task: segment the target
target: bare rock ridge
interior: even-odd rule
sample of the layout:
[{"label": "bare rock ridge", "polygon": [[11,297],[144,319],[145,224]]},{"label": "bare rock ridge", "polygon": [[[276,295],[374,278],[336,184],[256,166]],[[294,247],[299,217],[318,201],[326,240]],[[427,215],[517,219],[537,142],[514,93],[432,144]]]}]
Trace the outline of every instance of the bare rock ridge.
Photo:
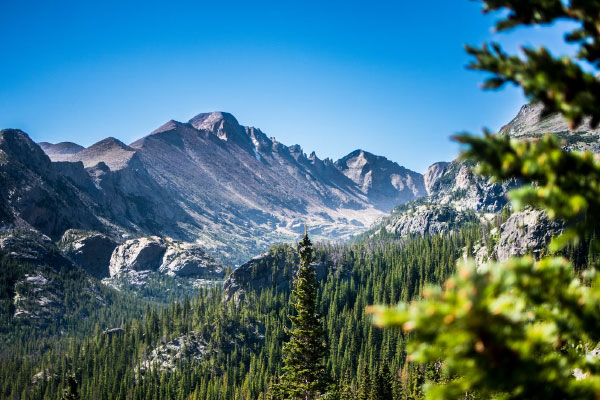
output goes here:
[{"label": "bare rock ridge", "polygon": [[[459,160],[455,160],[450,163],[436,163],[427,170],[424,180],[428,195],[419,199],[408,202],[398,207],[372,227],[366,235],[373,237],[379,235],[390,235],[404,236],[414,234],[436,234],[458,230],[467,223],[479,220],[485,223],[494,218],[508,203],[507,194],[509,190],[518,186],[518,182],[512,181],[495,183],[472,172],[473,165]],[[512,215],[500,228],[494,249],[486,249],[486,255],[478,258],[485,259],[489,253],[502,260],[511,256],[529,253],[539,255],[547,245],[551,237],[559,233],[562,227],[554,221],[550,221],[540,211],[526,210]],[[575,132],[570,132],[563,118],[557,115],[543,116],[541,104],[529,104],[522,107],[516,117],[501,129],[499,133],[522,139],[535,139],[547,133],[553,133],[564,141],[566,150],[587,150],[600,153],[600,129],[593,130],[585,125]]]},{"label": "bare rock ridge", "polygon": [[62,142],[54,144],[45,142],[38,143],[47,155],[52,156],[55,161],[60,161],[61,156],[64,157],[65,162],[69,156],[79,152],[85,149],[84,147],[78,144],[71,142]]},{"label": "bare rock ridge", "polygon": [[409,200],[422,197],[427,194],[423,175],[409,170],[383,157],[374,155],[363,150],[356,150],[334,163],[336,167],[346,176],[359,186],[360,190],[380,209],[390,209]]},{"label": "bare rock ridge", "polygon": [[562,225],[556,221],[550,221],[547,217],[544,212],[537,210],[524,210],[524,211],[512,214],[508,219],[500,228],[499,237],[494,249],[496,257],[499,261],[503,261],[512,256],[521,256],[529,253],[538,258],[548,245],[553,236],[558,235],[562,230]]},{"label": "bare rock ridge", "polygon": [[566,122],[563,117],[557,114],[543,117],[542,112],[543,108],[541,103],[525,104],[514,119],[501,129],[501,133],[512,137],[524,139],[539,137],[548,132],[552,132],[560,138],[565,140],[567,148],[571,150],[588,150],[596,153],[600,152],[600,128],[591,129],[587,120],[575,131],[570,131]]},{"label": "bare rock ridge", "polygon": [[[67,176],[61,168],[62,163],[53,163],[37,144],[32,141],[25,133],[19,130],[8,129],[0,131],[0,230],[17,229],[29,230],[34,228],[53,239],[58,240],[67,229],[74,228],[102,231],[105,225],[99,217],[100,213],[96,203]],[[78,171],[85,181],[90,179],[83,169],[83,165],[73,165],[69,175],[76,176]]]},{"label": "bare rock ridge", "polygon": [[[16,163],[2,163],[3,158],[23,157],[12,175],[21,180],[21,187],[14,188],[7,174],[0,175],[0,208],[1,226],[12,227],[16,222],[38,230],[58,241],[67,229],[95,231],[119,243],[130,238],[155,235],[185,242],[195,242],[226,262],[239,263],[267,249],[271,244],[295,239],[307,222],[314,238],[346,239],[364,231],[373,222],[398,204],[426,195],[423,176],[386,159],[363,151],[353,152],[337,162],[318,158],[314,152],[308,156],[299,145],[287,146],[268,136],[259,129],[240,125],[233,115],[224,112],[201,113],[187,122],[169,121],[148,135],[128,145],[114,138],[107,138],[87,148],[72,144],[43,144],[46,153],[23,132],[10,130],[0,131],[0,152],[3,143],[14,142],[0,158],[0,169],[15,169]],[[16,190],[20,196],[11,195]],[[40,204],[33,210],[32,204]]]}]

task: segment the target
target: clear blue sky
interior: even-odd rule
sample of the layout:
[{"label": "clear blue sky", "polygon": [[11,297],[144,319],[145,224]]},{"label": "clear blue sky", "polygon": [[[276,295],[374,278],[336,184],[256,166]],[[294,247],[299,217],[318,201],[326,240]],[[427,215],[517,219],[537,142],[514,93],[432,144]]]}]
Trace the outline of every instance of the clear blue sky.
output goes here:
[{"label": "clear blue sky", "polygon": [[493,17],[482,16],[480,3],[464,0],[331,2],[289,1],[192,2],[171,1],[0,1],[0,55],[0,128],[21,128],[37,141],[73,141],[87,146],[110,135],[129,143],[145,135],[169,119],[184,121],[201,112],[218,110],[232,112],[242,124],[255,126],[287,145],[299,143],[307,153],[315,150],[320,158],[338,158],[359,147],[383,156],[422,173],[431,162],[454,159],[458,147],[447,138],[460,130],[478,131],[485,126],[495,131],[514,116],[524,101],[519,91],[483,92],[478,88],[484,75],[464,69],[469,59],[462,48],[465,43],[478,44],[490,39],[498,39],[511,51],[517,43],[559,43],[561,36],[554,30],[537,29],[496,36],[491,31]]}]

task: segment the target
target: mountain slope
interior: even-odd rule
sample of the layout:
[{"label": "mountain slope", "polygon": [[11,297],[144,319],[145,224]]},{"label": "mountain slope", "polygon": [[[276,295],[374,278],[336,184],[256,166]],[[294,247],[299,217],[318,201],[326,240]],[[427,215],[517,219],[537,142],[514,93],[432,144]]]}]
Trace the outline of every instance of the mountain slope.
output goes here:
[{"label": "mountain slope", "polygon": [[600,153],[600,128],[591,129],[588,122],[583,123],[576,131],[570,131],[566,122],[563,117],[558,114],[543,116],[542,112],[543,108],[542,103],[531,103],[523,106],[515,118],[501,129],[500,133],[521,139],[530,139],[538,137],[546,133],[550,132],[554,134],[565,141],[566,147],[571,150],[586,150]]},{"label": "mountain slope", "polygon": [[359,186],[361,190],[376,207],[383,210],[390,210],[394,207],[407,201],[427,195],[423,175],[409,170],[383,157],[374,155],[363,150],[356,150],[336,162],[336,167],[346,176]]},{"label": "mountain slope", "polygon": [[[488,179],[472,172],[472,164],[457,159],[449,163],[438,163],[431,166],[425,174],[428,196],[405,204],[395,209],[391,214],[372,226],[367,235],[390,235],[402,236],[410,234],[434,234],[445,231],[456,230],[464,224],[478,220],[489,221],[508,203],[507,192],[518,185],[516,181],[493,183]],[[558,115],[543,116],[541,104],[529,104],[522,107],[516,117],[501,129],[499,133],[520,139],[533,140],[547,133],[552,133],[564,140],[566,150],[587,150],[600,153],[600,129],[591,130],[586,124],[575,132],[569,131],[566,122]],[[508,250],[505,242],[501,251],[503,258],[508,254],[517,254],[522,250],[512,246],[514,251]],[[507,237],[515,233],[507,226],[500,230]],[[525,215],[516,215],[513,220],[524,219]],[[558,228],[550,224],[545,224],[552,227],[552,231],[556,232]]]},{"label": "mountain slope", "polygon": [[[335,163],[329,159],[321,160],[313,153],[308,157],[299,145],[287,146],[266,135],[259,129],[240,125],[233,115],[224,112],[201,113],[186,123],[171,120],[141,139],[127,145],[114,138],[107,138],[85,149],[69,154],[47,153],[57,161],[71,161],[60,166],[64,171],[69,170],[71,163],[82,163],[89,178],[71,176],[79,189],[85,192],[105,213],[109,221],[124,231],[136,235],[166,235],[179,240],[198,241],[225,262],[240,262],[257,254],[273,243],[292,240],[303,230],[305,222],[316,239],[345,239],[362,232],[374,221],[397,204],[422,196],[426,193],[422,176],[384,158],[361,151],[354,152]],[[359,157],[362,171],[350,172],[349,164],[355,165]]]},{"label": "mountain slope", "polygon": [[78,144],[71,142],[62,142],[54,144],[46,142],[41,142],[37,144],[39,144],[46,154],[52,157],[54,161],[67,161],[70,156],[79,152],[85,149],[84,147]]},{"label": "mountain slope", "polygon": [[[130,145],[136,149],[142,163],[154,180],[169,192],[174,202],[179,205],[203,227],[201,231],[193,234],[209,234],[208,242],[217,242],[221,251],[230,251],[223,244],[239,242],[245,247],[250,246],[258,237],[264,249],[270,243],[294,236],[303,229],[303,223],[307,222],[314,232],[338,238],[350,236],[381,213],[369,204],[368,200],[355,190],[355,186],[331,165],[321,164],[320,160],[307,158],[299,146],[288,147],[268,138],[260,130],[241,127],[231,115],[223,113],[202,114],[186,124],[173,121]],[[348,216],[356,221],[350,224]]]},{"label": "mountain slope", "polygon": [[[104,231],[106,226],[99,217],[99,211],[90,198],[62,173],[60,164],[52,163],[43,150],[21,130],[0,130],[0,227],[26,228],[33,227],[54,239],[58,239],[64,231],[70,228],[86,229]],[[74,174],[81,173],[84,179],[87,177],[81,165],[72,165]]]},{"label": "mountain slope", "polygon": [[266,135],[259,129],[240,125],[233,115],[224,112],[200,113],[186,123],[169,121],[146,136],[128,145],[111,136],[85,149],[74,143],[42,144],[45,152],[20,131],[3,131],[5,137],[17,137],[22,146],[5,147],[0,166],[1,224],[6,229],[17,226],[32,227],[58,240],[67,229],[81,229],[103,233],[119,243],[129,238],[152,235],[165,236],[187,242],[196,242],[209,250],[223,262],[239,263],[267,249],[271,244],[294,240],[307,224],[314,238],[331,240],[346,239],[362,232],[372,223],[396,205],[425,195],[426,191],[422,175],[406,169],[391,161],[360,150],[353,152],[335,163],[329,159],[320,160],[314,152],[307,156],[299,145],[287,146]]}]

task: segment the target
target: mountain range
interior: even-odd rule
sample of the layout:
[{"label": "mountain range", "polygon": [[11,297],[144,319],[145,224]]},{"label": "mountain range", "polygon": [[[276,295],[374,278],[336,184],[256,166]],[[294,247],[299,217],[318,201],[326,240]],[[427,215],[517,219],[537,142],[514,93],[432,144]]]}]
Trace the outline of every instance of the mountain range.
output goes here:
[{"label": "mountain range", "polygon": [[[380,243],[401,242],[408,237],[447,234],[469,226],[485,231],[484,238],[465,247],[464,253],[481,263],[489,259],[503,260],[513,255],[540,254],[563,226],[537,210],[512,211],[508,205],[507,192],[519,182],[494,183],[472,172],[472,165],[462,160],[435,163],[422,175],[404,168],[394,162],[359,149],[336,161],[319,159],[314,153],[307,156],[298,145],[287,147],[254,128],[240,126],[232,115],[219,112],[198,115],[186,123],[171,121],[129,145],[110,137],[86,148],[73,143],[35,143],[26,133],[15,129],[0,130],[0,259],[5,267],[7,290],[0,298],[1,314],[25,323],[45,324],[66,313],[76,320],[88,312],[82,309],[69,311],[71,294],[66,291],[76,279],[79,299],[93,309],[121,300],[117,293],[162,303],[196,293],[199,287],[224,284],[228,298],[240,299],[248,288],[256,286],[278,287],[289,282],[290,276],[271,271],[270,251],[264,250],[272,244],[297,240],[307,222],[313,240],[342,240],[359,234],[357,242]],[[564,139],[564,149],[600,151],[600,131],[585,126],[570,135],[563,120],[554,116],[542,117],[540,105],[525,105],[515,118],[498,133],[533,140],[550,131]],[[240,265],[228,275],[225,263]]]},{"label": "mountain range", "polygon": [[71,142],[35,144],[25,132],[13,129],[0,130],[0,225],[4,231],[11,229],[35,229],[57,241],[70,229],[93,231],[106,235],[118,243],[137,237],[154,235],[201,245],[222,262],[239,263],[265,250],[273,243],[294,240],[307,224],[314,239],[343,240],[359,234],[397,205],[427,195],[427,182],[424,176],[385,158],[358,149],[337,161],[317,158],[315,152],[307,156],[299,145],[286,146],[257,128],[240,125],[233,115],[224,112],[200,113],[185,123],[171,120],[144,137],[128,145],[111,136],[86,148]]},{"label": "mountain range", "polygon": [[[507,195],[509,190],[518,186],[519,182],[512,180],[499,183],[495,183],[484,177],[474,174],[470,163],[457,159],[449,163],[436,163],[430,167],[425,175],[425,182],[428,195],[405,203],[395,208],[391,213],[374,224],[364,235],[371,238],[388,236],[399,237],[411,235],[433,235],[457,230],[469,223],[477,223],[484,227],[500,220],[501,224],[498,230],[491,233],[494,242],[477,244],[472,255],[481,263],[490,259],[504,260],[511,256],[529,253],[538,254],[546,248],[552,236],[557,234],[563,227],[559,222],[549,220],[543,212],[536,210],[525,210],[515,213],[510,208]],[[528,104],[523,106],[513,120],[501,128],[498,134],[522,140],[536,140],[549,132],[563,140],[563,148],[568,151],[588,151],[600,155],[600,128],[593,129],[585,122],[576,132],[570,131],[564,119],[558,115],[543,115],[542,104]],[[510,216],[503,220],[500,212]]]}]

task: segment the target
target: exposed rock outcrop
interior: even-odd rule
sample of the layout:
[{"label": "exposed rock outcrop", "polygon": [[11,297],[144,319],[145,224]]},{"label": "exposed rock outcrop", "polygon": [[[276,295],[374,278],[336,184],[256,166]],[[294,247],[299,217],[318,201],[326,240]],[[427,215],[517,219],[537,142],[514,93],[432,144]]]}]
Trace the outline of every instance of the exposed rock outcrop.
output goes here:
[{"label": "exposed rock outcrop", "polygon": [[474,165],[470,163],[455,160],[446,166],[441,174],[431,187],[430,191],[429,202],[439,204],[448,205],[460,211],[469,210],[484,213],[493,213],[501,211],[504,206],[508,201],[507,194],[510,189],[517,186],[516,182],[512,181],[504,182],[500,184],[496,183],[492,183],[489,179],[473,173],[472,169]]},{"label": "exposed rock outcrop", "polygon": [[[280,245],[271,247],[268,252],[254,258],[235,269],[224,283],[225,298],[228,300],[232,299],[237,302],[245,299],[245,292],[249,289],[257,291],[265,289],[272,289],[276,291],[286,291],[290,289],[293,278],[294,271],[297,270],[299,259],[295,250],[287,245]],[[321,280],[326,276],[328,269],[326,264],[321,262],[316,262],[312,265],[316,268],[317,279]]]},{"label": "exposed rock outcrop", "polygon": [[192,243],[170,242],[163,256],[159,270],[161,272],[171,276],[191,276],[207,278],[223,278],[225,271],[223,265],[216,261],[203,250],[201,246]]},{"label": "exposed rock outcrop", "polygon": [[449,164],[448,162],[437,162],[428,167],[426,172],[423,177],[426,190],[428,195],[432,193],[432,187],[444,173],[445,169]]},{"label": "exposed rock outcrop", "polygon": [[[107,305],[98,284],[75,266],[71,261],[63,256],[49,238],[41,233],[33,230],[3,232],[0,236],[0,253],[17,264],[11,278],[7,283],[8,294],[12,299],[12,304],[9,309],[14,323],[22,321],[28,324],[32,324],[41,326],[50,320],[56,325],[57,321],[63,321],[67,309],[71,312],[81,312],[81,310],[75,311],[77,304],[73,304],[73,298],[68,298],[65,283],[72,284],[71,279],[80,279],[79,286],[83,291],[77,294],[80,301],[89,301],[100,306]],[[65,277],[64,270],[70,270],[67,275],[68,282],[64,281]],[[68,295],[73,296],[73,292]]]},{"label": "exposed rock outcrop", "polygon": [[133,239],[129,240],[115,248],[111,256],[109,267],[109,272],[111,277],[130,271],[143,271],[147,270],[152,271],[158,270],[161,265],[163,256],[166,252],[167,246],[166,242],[161,238],[156,236],[152,236]]},{"label": "exposed rock outcrop", "polygon": [[95,277],[101,279],[109,276],[109,267],[111,256],[117,245],[115,241],[105,235],[97,232],[93,232],[70,229],[66,231],[58,244],[58,246],[62,253],[68,257]]},{"label": "exposed rock outcrop", "polygon": [[178,363],[186,361],[192,363],[201,361],[208,350],[208,344],[196,332],[192,332],[186,335],[183,335],[157,347],[151,351],[147,358],[140,366],[140,371],[143,371],[155,369],[159,371],[174,371]]},{"label": "exposed rock outcrop", "polygon": [[16,262],[29,264],[34,266],[51,265],[54,269],[67,268],[73,268],[72,263],[60,254],[49,237],[35,230],[14,230],[0,233],[0,251],[7,257]]},{"label": "exposed rock outcrop", "polygon": [[545,250],[553,236],[557,236],[562,230],[562,224],[555,221],[550,221],[543,211],[535,210],[526,210],[512,214],[500,228],[498,241],[495,247],[496,257],[499,261],[504,261],[513,256],[521,256],[527,254],[531,254],[538,259],[540,255]]},{"label": "exposed rock outcrop", "polygon": [[591,151],[596,153],[600,153],[600,128],[592,129],[589,125],[589,121],[585,121],[576,131],[571,131],[563,117],[559,114],[542,117],[543,105],[540,103],[525,104],[514,119],[501,129],[501,133],[520,139],[530,139],[539,137],[549,132],[554,134],[565,141],[566,150],[584,150]]},{"label": "exposed rock outcrop", "polygon": [[197,244],[180,242],[154,236],[133,239],[129,240],[115,248],[110,259],[109,268],[110,276],[115,277],[125,273],[145,271],[157,271],[171,276],[207,278],[223,278],[225,271],[224,266],[216,261]]},{"label": "exposed rock outcrop", "polygon": [[415,207],[409,211],[399,214],[397,218],[392,219],[389,224],[383,227],[388,233],[393,233],[400,236],[406,236],[414,234],[420,235],[431,234],[433,235],[453,231],[458,229],[466,223],[477,221],[477,217],[473,213],[458,211],[451,206],[427,204]]}]

